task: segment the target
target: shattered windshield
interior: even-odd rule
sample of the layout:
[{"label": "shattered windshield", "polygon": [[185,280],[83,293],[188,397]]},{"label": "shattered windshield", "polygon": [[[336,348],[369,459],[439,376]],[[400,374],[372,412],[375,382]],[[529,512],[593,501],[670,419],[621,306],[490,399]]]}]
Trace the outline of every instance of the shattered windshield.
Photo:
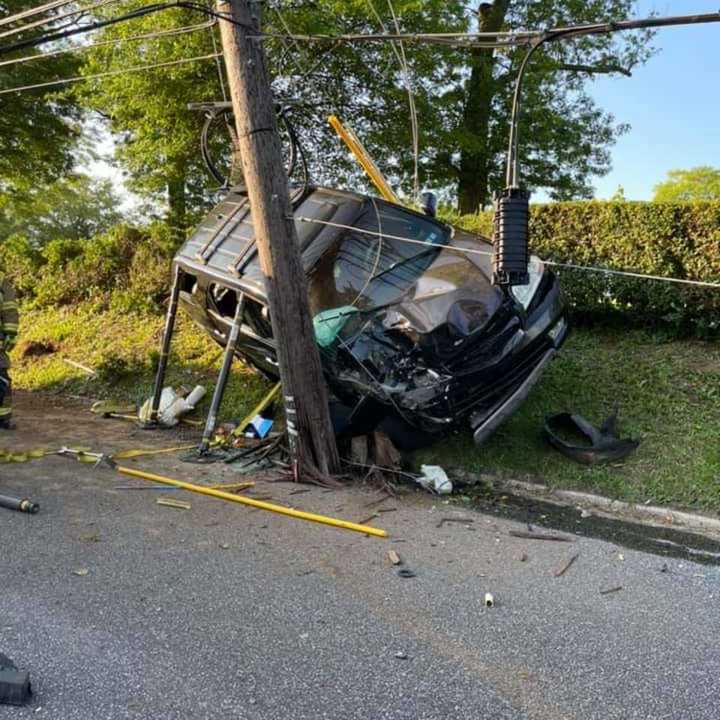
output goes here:
[{"label": "shattered windshield", "polygon": [[393,206],[372,202],[354,225],[357,230],[347,230],[342,233],[336,246],[332,271],[334,284],[335,306],[353,306],[362,310],[385,305],[399,299],[417,280],[433,261],[437,255],[439,247],[447,243],[450,237],[448,230],[438,223]]}]

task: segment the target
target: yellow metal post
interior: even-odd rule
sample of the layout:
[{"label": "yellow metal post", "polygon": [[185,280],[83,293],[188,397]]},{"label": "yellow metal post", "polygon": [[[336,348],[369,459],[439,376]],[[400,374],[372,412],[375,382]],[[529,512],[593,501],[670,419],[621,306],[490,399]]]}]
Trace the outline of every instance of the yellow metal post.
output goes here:
[{"label": "yellow metal post", "polygon": [[327,118],[329,123],[351,151],[359,163],[365,171],[384,199],[395,204],[401,204],[398,197],[387,182],[379,169],[365,148],[352,130],[348,127],[343,125],[336,115],[332,115]]},{"label": "yellow metal post", "polygon": [[386,538],[387,532],[381,529],[298,510],[230,493],[204,486],[197,485],[183,481],[142,471],[127,467],[117,466],[115,470],[124,475],[164,484],[216,498],[274,512],[298,519],[310,521],[377,537]]}]

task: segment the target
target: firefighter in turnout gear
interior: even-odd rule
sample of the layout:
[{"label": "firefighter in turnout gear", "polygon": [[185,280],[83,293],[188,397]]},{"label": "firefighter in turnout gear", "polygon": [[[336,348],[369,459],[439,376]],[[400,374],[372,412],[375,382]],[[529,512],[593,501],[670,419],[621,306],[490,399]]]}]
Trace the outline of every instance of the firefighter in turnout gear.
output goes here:
[{"label": "firefighter in turnout gear", "polygon": [[9,353],[15,345],[19,327],[19,316],[15,290],[11,284],[4,278],[0,278],[0,428],[8,429],[12,427],[11,422],[11,382],[9,374],[10,362]]}]

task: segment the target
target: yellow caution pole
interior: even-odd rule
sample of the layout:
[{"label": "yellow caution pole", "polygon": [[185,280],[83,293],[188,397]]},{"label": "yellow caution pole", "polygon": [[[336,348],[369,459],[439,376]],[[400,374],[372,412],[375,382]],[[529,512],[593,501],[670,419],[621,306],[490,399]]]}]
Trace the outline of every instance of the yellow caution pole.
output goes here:
[{"label": "yellow caution pole", "polygon": [[177,487],[189,491],[281,514],[298,519],[310,521],[377,537],[386,538],[388,535],[386,531],[378,528],[337,519],[330,517],[302,511],[230,493],[204,486],[197,485],[183,481],[170,478],[127,467],[117,466],[115,469],[122,474],[129,476]]},{"label": "yellow caution pole", "polygon": [[379,169],[365,148],[352,130],[348,127],[344,126],[337,116],[332,115],[327,118],[329,123],[351,151],[357,160],[385,200],[397,204],[401,204],[399,198],[387,182]]}]

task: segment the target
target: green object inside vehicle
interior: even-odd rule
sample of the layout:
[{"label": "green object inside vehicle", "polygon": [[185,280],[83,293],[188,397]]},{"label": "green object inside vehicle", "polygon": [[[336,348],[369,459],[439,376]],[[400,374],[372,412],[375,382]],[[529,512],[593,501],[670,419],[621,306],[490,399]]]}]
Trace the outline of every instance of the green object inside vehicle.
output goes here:
[{"label": "green object inside vehicle", "polygon": [[358,309],[353,306],[343,306],[343,307],[328,309],[317,314],[313,319],[314,331],[317,344],[322,348],[326,348],[332,345],[350,317],[358,313]]}]

